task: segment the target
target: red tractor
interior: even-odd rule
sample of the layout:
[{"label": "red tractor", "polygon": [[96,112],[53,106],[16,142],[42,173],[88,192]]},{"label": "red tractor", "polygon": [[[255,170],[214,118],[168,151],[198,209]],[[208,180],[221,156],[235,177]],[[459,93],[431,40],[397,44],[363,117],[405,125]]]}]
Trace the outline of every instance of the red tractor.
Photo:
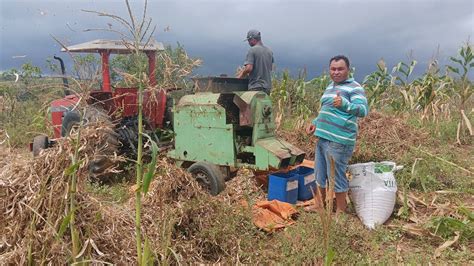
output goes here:
[{"label": "red tractor", "polygon": [[[72,129],[80,124],[82,119],[89,120],[108,119],[113,118],[120,121],[116,135],[111,138],[116,138],[105,153],[124,148],[135,149],[135,139],[138,131],[132,128],[137,126],[138,103],[138,88],[130,88],[116,87],[112,90],[109,66],[109,59],[111,54],[129,54],[133,52],[127,44],[122,41],[104,40],[96,40],[63,48],[62,51],[73,53],[100,53],[102,61],[102,85],[100,90],[91,91],[87,100],[88,108],[82,113],[77,107],[80,99],[78,95],[71,92],[67,83],[67,79],[63,77],[65,97],[51,102],[51,113],[54,136],[52,140],[43,135],[35,137],[31,146],[34,156],[38,155],[41,150],[49,147],[54,144],[55,139],[67,136]],[[149,92],[145,92],[143,105],[146,124],[152,131],[165,125],[165,115],[167,104],[167,96],[165,90],[159,90],[153,95]],[[161,43],[153,41],[139,48],[148,57],[149,81],[150,86],[156,86],[155,68],[156,52],[165,49]],[[98,174],[109,166],[106,154],[92,161],[89,165],[90,172]],[[60,58],[55,57],[60,63],[64,75],[64,64]],[[122,142],[120,146],[117,142]],[[128,143],[131,145],[122,145]]]}]

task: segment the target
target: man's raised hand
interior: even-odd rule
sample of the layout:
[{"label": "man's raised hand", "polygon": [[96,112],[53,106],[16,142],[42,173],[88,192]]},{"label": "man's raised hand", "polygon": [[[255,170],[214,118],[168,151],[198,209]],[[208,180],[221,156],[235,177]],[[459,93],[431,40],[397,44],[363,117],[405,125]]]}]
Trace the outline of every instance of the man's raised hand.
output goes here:
[{"label": "man's raised hand", "polygon": [[334,97],[333,104],[334,107],[338,108],[342,106],[342,99],[340,95],[340,93],[338,90],[336,93],[336,97]]}]

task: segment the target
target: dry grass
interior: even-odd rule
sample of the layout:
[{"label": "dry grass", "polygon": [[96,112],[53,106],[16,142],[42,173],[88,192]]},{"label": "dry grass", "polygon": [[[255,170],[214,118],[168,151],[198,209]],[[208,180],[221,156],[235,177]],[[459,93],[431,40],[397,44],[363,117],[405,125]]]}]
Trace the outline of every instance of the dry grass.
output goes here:
[{"label": "dry grass", "polygon": [[[399,158],[409,150],[411,146],[416,146],[422,143],[427,143],[434,140],[429,139],[429,134],[416,129],[410,126],[405,122],[406,118],[402,116],[387,115],[375,111],[370,113],[367,117],[359,120],[359,130],[357,142],[352,161],[355,162],[365,162],[373,160],[378,161],[386,159],[393,160]],[[306,159],[314,160],[315,138],[307,135],[303,128],[299,130],[279,130],[278,136],[304,150],[306,154]],[[365,147],[361,147],[363,144]],[[392,158],[387,158],[389,156]]]},{"label": "dry grass", "polygon": [[304,128],[297,130],[284,130],[284,129],[277,131],[277,137],[281,138],[298,147],[303,150],[306,154],[305,158],[309,160],[314,160],[315,156],[315,152],[316,138],[312,136],[310,136],[306,133]]},{"label": "dry grass", "polygon": [[[157,164],[157,173],[148,193],[144,198],[142,228],[145,237],[149,239],[153,250],[160,262],[171,263],[186,261],[217,262],[225,259],[235,262],[243,260],[237,254],[242,250],[234,245],[242,235],[255,233],[249,212],[244,208],[235,208],[241,200],[264,195],[248,175],[240,175],[232,180],[231,188],[218,197],[211,197],[201,189],[195,180],[189,174],[163,157]],[[20,157],[8,161],[4,160],[0,163],[1,212],[2,236],[0,247],[0,261],[13,264],[26,264],[28,260],[28,250],[31,246],[32,262],[60,264],[71,260],[71,239],[67,230],[60,234],[61,226],[67,214],[69,179],[64,170],[70,166],[73,146],[71,138],[60,141],[56,147],[46,150],[36,159]],[[96,150],[88,147],[101,142],[101,137],[107,137],[99,130],[85,128],[82,133],[79,159],[82,163],[78,170],[78,183],[76,219],[76,226],[81,242],[81,259],[123,264],[133,264],[136,259],[134,228],[134,201],[133,197],[124,205],[102,201],[86,190],[88,158],[92,158]]]},{"label": "dry grass", "polygon": [[417,146],[422,143],[426,144],[434,140],[429,138],[429,134],[416,129],[408,125],[405,118],[401,116],[388,115],[377,112],[371,112],[367,117],[359,121],[359,130],[357,144],[351,162],[356,162],[379,161],[388,159],[397,161],[413,146]]},{"label": "dry grass", "polygon": [[[69,183],[69,177],[66,170],[71,166],[72,160],[70,154],[74,154],[74,140],[67,138],[58,141],[56,147],[43,151],[38,158],[19,158],[6,162],[1,169],[0,176],[0,183],[2,191],[2,214],[5,218],[5,230],[3,235],[7,236],[3,245],[6,249],[1,257],[9,261],[24,264],[27,258],[25,256],[29,247],[33,248],[32,255],[36,261],[48,261],[52,258],[59,261],[67,261],[69,238],[60,236],[59,229],[67,212]],[[87,210],[96,202],[83,193],[85,183],[88,177],[88,172],[87,168],[89,161],[94,159],[101,151],[108,135],[109,128],[100,124],[95,124],[83,129],[79,151],[81,163],[78,169],[79,185],[78,190],[79,212],[82,216],[83,210]],[[106,172],[113,173],[117,171],[114,167],[110,167]],[[117,156],[111,161],[119,161],[123,159]]]},{"label": "dry grass", "polygon": [[[227,183],[227,188],[220,196],[212,197],[202,191],[196,182],[188,173],[163,157],[158,163],[155,178],[148,193],[144,198],[142,228],[143,235],[149,240],[157,260],[166,264],[199,262],[206,263],[254,263],[274,261],[301,262],[324,258],[324,247],[322,240],[324,227],[318,214],[302,214],[296,224],[272,236],[267,235],[253,226],[250,207],[255,202],[265,198],[265,194],[256,184],[251,171],[240,170],[238,175]],[[58,234],[67,211],[69,181],[64,172],[70,165],[73,146],[70,139],[66,139],[36,159],[23,155],[18,155],[6,148],[0,150],[0,174],[0,225],[0,261],[10,264],[26,264],[29,246],[34,263],[64,264],[71,261],[71,240],[68,229],[60,238]],[[425,227],[432,217],[462,217],[457,210],[459,205],[472,206],[472,195],[437,192],[427,194],[412,192],[408,197],[409,216],[406,222],[395,217],[380,229],[382,233],[369,234],[355,217],[350,216],[335,224],[330,237],[330,246],[335,248],[337,262],[347,262],[362,255],[364,262],[385,258],[385,248],[395,246],[401,261],[410,262],[410,251],[415,247],[429,255],[425,260],[430,261],[435,249],[447,242]],[[136,258],[134,227],[134,197],[124,204],[102,201],[99,196],[87,191],[87,163],[97,151],[88,147],[101,142],[106,131],[84,129],[81,140],[79,160],[83,161],[78,170],[78,183],[76,228],[80,233],[82,259],[119,264],[135,264]],[[466,247],[473,247],[461,238],[448,247],[458,254]],[[396,144],[396,140],[374,139],[382,146]],[[382,115],[371,119],[369,123],[386,124]],[[384,130],[396,130],[404,121],[397,121],[392,129],[388,126]],[[439,259],[447,261],[451,258],[443,253]],[[423,238],[424,247],[416,247]],[[387,257],[388,262],[399,257]],[[470,258],[464,258],[457,261],[466,262]],[[407,144],[413,140],[401,140]],[[373,131],[365,133],[370,137]],[[396,135],[387,133],[390,138]],[[420,137],[414,134],[407,137]],[[397,232],[403,232],[400,238]],[[395,256],[393,252],[386,256]]]}]

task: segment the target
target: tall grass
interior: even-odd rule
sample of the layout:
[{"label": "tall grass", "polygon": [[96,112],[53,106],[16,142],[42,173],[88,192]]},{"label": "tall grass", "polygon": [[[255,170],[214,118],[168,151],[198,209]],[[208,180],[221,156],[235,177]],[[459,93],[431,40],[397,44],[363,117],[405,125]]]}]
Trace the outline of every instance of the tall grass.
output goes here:
[{"label": "tall grass", "polygon": [[334,227],[333,210],[333,202],[335,194],[334,188],[335,186],[335,163],[334,159],[330,156],[330,176],[328,176],[326,185],[324,189],[323,189],[318,186],[317,185],[316,192],[313,191],[313,197],[315,200],[315,208],[319,217],[322,229],[322,237],[323,245],[325,252],[324,265],[331,265],[335,255],[334,249],[331,246],[331,240],[332,232]]}]

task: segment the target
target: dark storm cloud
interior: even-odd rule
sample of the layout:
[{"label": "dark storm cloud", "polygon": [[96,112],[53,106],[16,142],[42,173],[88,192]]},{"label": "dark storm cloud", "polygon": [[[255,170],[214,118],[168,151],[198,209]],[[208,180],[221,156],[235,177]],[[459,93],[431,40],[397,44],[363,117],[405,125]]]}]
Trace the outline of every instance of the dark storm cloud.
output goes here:
[{"label": "dark storm cloud", "polygon": [[[375,69],[376,62],[383,57],[390,67],[402,60],[408,61],[410,55],[419,62],[418,71],[422,72],[431,58],[435,55],[444,64],[450,56],[455,55],[461,44],[474,35],[474,1],[467,1],[332,1],[190,1],[173,1],[149,1],[148,12],[158,27],[156,38],[166,44],[182,43],[191,56],[202,58],[204,63],[197,73],[205,75],[233,74],[237,66],[242,63],[248,47],[243,40],[248,29],[257,27],[262,33],[263,42],[273,48],[278,70],[289,68],[294,75],[301,68],[306,67],[310,76],[318,75],[327,68],[327,59],[336,54],[347,54],[352,61],[359,78]],[[118,29],[119,25],[105,18],[82,12],[81,9],[105,11],[127,17],[127,12],[123,1],[9,1],[1,0],[1,21],[0,69],[15,68],[28,61],[44,67],[45,58],[59,52],[59,47],[50,36],[50,33],[68,43],[78,43],[99,38],[118,38],[108,33],[82,32],[87,28],[108,27],[106,23],[111,22],[114,29]],[[131,1],[137,16],[141,16],[142,1]],[[27,55],[27,58],[11,58],[17,55]]]}]

